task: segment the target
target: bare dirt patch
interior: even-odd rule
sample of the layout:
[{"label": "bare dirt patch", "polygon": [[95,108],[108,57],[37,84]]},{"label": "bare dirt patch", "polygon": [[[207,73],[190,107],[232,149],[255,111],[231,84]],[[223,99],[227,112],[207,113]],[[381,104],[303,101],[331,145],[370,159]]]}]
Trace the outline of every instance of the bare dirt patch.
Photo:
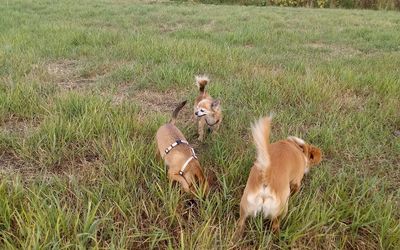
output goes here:
[{"label": "bare dirt patch", "polygon": [[83,181],[86,183],[91,183],[98,179],[99,175],[103,172],[104,168],[101,166],[104,166],[103,162],[96,154],[88,154],[84,156],[71,159],[66,159],[59,164],[58,165],[43,167],[32,161],[20,157],[12,150],[3,149],[0,153],[0,177],[12,176],[19,175],[24,182],[36,180],[49,180],[56,177],[62,178],[70,180]]},{"label": "bare dirt patch", "polygon": [[15,116],[11,116],[6,119],[2,121],[0,121],[0,129],[4,131],[5,133],[10,134],[17,134],[21,136],[27,136],[34,129],[39,126],[39,121],[35,120],[28,120]]},{"label": "bare dirt patch", "polygon": [[174,91],[159,92],[148,90],[144,90],[142,91],[138,91],[134,93],[133,99],[139,102],[145,109],[153,111],[162,112],[166,112],[170,111],[174,109],[181,98],[178,92]]},{"label": "bare dirt patch", "polygon": [[104,162],[100,159],[98,155],[92,154],[88,154],[83,157],[73,159],[64,161],[59,165],[53,167],[49,170],[51,174],[70,180],[83,181],[90,184],[96,182],[99,178],[104,169]]},{"label": "bare dirt patch", "polygon": [[[156,112],[171,115],[173,111],[177,106],[181,102],[189,98],[185,94],[174,90],[169,90],[164,92],[160,92],[148,90],[144,90],[140,91],[136,91],[132,99],[138,103],[139,103],[143,110],[144,114],[151,112]],[[184,108],[181,111],[179,116],[183,119],[179,120],[185,120],[189,121],[192,117],[192,103],[188,102]]]},{"label": "bare dirt patch", "polygon": [[205,32],[210,32],[214,30],[215,30],[216,26],[216,22],[215,20],[211,20],[211,21],[204,25],[202,26],[204,27],[202,27]]},{"label": "bare dirt patch", "polygon": [[[143,109],[144,113],[154,112],[158,112],[162,113],[166,112],[170,113],[174,110],[178,103],[184,100],[184,94],[176,91],[170,90],[163,92],[152,90],[130,90],[130,85],[126,84],[122,84],[116,88],[118,88],[116,92],[112,94],[113,98],[113,104],[118,105],[125,101],[133,101],[140,105]],[[107,96],[107,93],[103,94]]]},{"label": "bare dirt patch", "polygon": [[23,177],[27,179],[31,179],[33,177],[38,175],[36,167],[30,164],[28,164],[18,157],[14,153],[7,151],[3,151],[0,155],[0,176],[6,176],[13,175],[17,173],[20,173]]},{"label": "bare dirt patch", "polygon": [[171,24],[165,23],[161,24],[160,23],[159,28],[160,32],[165,33],[170,33],[175,32],[182,29],[183,27],[183,25],[179,23],[172,24],[170,23]]},{"label": "bare dirt patch", "polygon": [[108,92],[103,92],[102,95],[105,96],[109,97],[111,94],[112,100],[112,104],[114,105],[118,105],[122,104],[125,100],[129,99],[130,95],[129,93],[130,91],[130,85],[128,84],[120,84],[117,88],[117,90],[113,93]]}]

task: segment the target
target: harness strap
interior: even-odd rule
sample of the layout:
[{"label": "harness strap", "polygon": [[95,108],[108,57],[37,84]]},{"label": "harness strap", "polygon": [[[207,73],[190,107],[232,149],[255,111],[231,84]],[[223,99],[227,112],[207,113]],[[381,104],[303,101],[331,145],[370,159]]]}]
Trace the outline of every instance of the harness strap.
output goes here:
[{"label": "harness strap", "polygon": [[179,172],[179,176],[180,174],[183,178],[184,171],[190,162],[191,161],[194,159],[197,159],[197,157],[194,150],[189,144],[187,141],[178,139],[180,140],[177,140],[168,147],[165,150],[165,154],[167,154],[174,148],[181,144],[189,145],[187,146],[190,148],[192,155],[191,157],[187,159],[185,163],[183,165],[180,171]]},{"label": "harness strap", "polygon": [[187,141],[183,140],[179,140],[181,139],[177,140],[168,147],[165,150],[165,154],[168,154],[172,149],[181,144],[184,144],[189,145],[189,143]]},{"label": "harness strap", "polygon": [[183,165],[180,171],[179,170],[179,175],[183,176],[184,171],[191,160],[195,159],[194,155],[193,157],[192,155],[190,158],[186,160],[186,161]]}]

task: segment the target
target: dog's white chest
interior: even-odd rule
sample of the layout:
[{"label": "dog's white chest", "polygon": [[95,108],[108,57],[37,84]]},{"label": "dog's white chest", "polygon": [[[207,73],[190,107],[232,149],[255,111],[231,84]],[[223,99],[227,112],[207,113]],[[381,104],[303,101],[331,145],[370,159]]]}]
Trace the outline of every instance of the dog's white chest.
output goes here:
[{"label": "dog's white chest", "polygon": [[275,196],[271,191],[269,187],[262,186],[264,187],[260,188],[257,192],[249,194],[247,197],[248,206],[247,207],[249,214],[256,216],[258,212],[262,211],[264,213],[264,217],[274,217],[278,215],[279,211],[279,203]]}]

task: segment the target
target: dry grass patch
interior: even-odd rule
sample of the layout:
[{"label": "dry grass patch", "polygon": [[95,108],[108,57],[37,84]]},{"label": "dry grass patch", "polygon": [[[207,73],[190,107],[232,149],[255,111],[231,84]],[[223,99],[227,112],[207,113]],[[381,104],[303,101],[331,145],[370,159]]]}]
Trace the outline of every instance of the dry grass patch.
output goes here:
[{"label": "dry grass patch", "polygon": [[52,82],[56,83],[60,88],[67,90],[79,89],[92,87],[98,78],[100,76],[94,74],[83,77],[79,74],[79,70],[81,66],[79,62],[75,60],[60,60],[51,63],[47,65],[47,71],[50,76]]},{"label": "dry grass patch", "polygon": [[329,57],[351,57],[362,54],[363,53],[359,50],[349,46],[341,45],[328,44],[320,42],[314,42],[316,43],[306,44],[306,47],[311,48],[315,50],[327,50],[329,55]]},{"label": "dry grass patch", "polygon": [[99,157],[92,155],[88,155],[82,158],[73,159],[69,161],[65,161],[51,169],[50,172],[54,175],[64,178],[68,178],[70,180],[75,180],[79,182],[83,182],[87,184],[96,183],[103,174],[104,170],[104,165],[103,161],[99,159]]},{"label": "dry grass patch", "polygon": [[361,112],[365,109],[365,105],[368,99],[369,98],[365,97],[359,95],[353,91],[349,90],[344,91],[346,92],[341,92],[336,95],[336,102],[340,105],[340,109],[343,110],[351,112],[357,111],[355,112]]},{"label": "dry grass patch", "polygon": [[251,74],[253,76],[269,77],[276,78],[281,76],[285,73],[285,69],[283,67],[279,66],[266,65],[258,64],[249,65],[245,72],[247,72]]},{"label": "dry grass patch", "polygon": [[179,103],[185,100],[188,100],[188,102],[184,108],[181,111],[179,115],[179,120],[184,121],[191,121],[193,115],[192,104],[187,95],[181,92],[173,90],[169,90],[164,92],[160,92],[149,90],[141,90],[133,93],[132,100],[138,103],[141,107],[144,115],[155,112],[165,114],[168,116],[170,116]]}]

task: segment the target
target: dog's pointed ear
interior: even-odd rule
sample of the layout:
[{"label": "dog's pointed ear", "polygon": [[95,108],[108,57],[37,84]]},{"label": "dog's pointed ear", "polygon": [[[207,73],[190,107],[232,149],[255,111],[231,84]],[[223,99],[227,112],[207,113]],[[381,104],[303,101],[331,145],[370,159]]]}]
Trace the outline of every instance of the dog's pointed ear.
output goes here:
[{"label": "dog's pointed ear", "polygon": [[211,108],[212,106],[212,109],[216,110],[220,108],[220,100],[214,100],[212,103]]},{"label": "dog's pointed ear", "polygon": [[315,165],[321,162],[322,156],[321,150],[318,148],[311,145],[308,145],[308,155],[309,161],[311,165]]}]

